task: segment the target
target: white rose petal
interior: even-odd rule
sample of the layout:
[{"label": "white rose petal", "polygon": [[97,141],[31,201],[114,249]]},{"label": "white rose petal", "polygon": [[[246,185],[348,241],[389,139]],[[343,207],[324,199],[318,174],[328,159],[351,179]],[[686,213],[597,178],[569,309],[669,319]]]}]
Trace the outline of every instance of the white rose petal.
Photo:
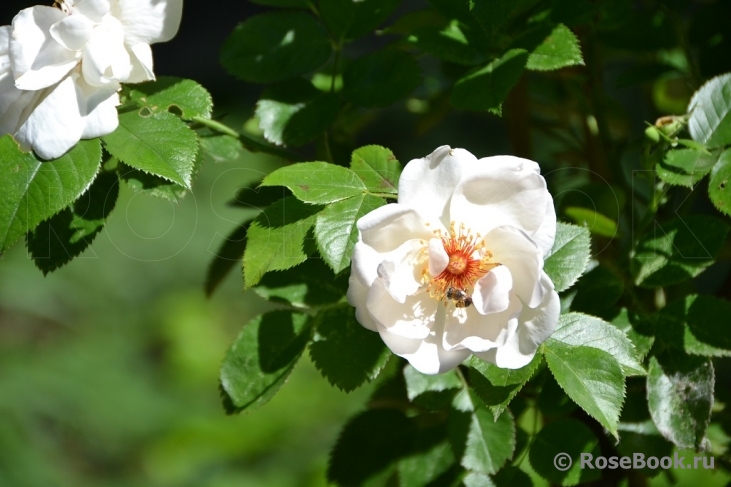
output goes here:
[{"label": "white rose petal", "polygon": [[348,302],[356,308],[356,318],[366,328],[378,331],[386,344],[393,352],[405,358],[418,370],[427,374],[441,373],[452,369],[472,354],[505,368],[518,368],[527,364],[554,330],[561,305],[551,281],[543,271],[543,260],[552,246],[556,229],[556,217],[551,197],[536,162],[508,156],[477,159],[467,151],[441,146],[427,157],[411,161],[404,169],[399,184],[399,202],[378,208],[358,221],[359,238],[353,254]]}]

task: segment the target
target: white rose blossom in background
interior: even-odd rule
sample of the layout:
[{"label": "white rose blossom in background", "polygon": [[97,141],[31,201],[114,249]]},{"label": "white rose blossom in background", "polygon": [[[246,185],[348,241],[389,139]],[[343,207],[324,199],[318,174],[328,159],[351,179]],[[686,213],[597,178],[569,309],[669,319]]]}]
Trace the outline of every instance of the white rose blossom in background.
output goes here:
[{"label": "white rose blossom in background", "polygon": [[523,367],[531,361],[539,347],[555,330],[560,310],[560,302],[552,282],[543,270],[544,259],[552,247],[556,230],[556,218],[552,200],[536,162],[511,156],[490,157],[477,160],[469,151],[442,146],[426,157],[408,162],[400,178],[398,202],[378,208],[358,220],[359,239],[355,246],[347,299],[356,309],[356,317],[364,327],[379,332],[386,345],[423,374],[436,374],[451,370],[473,354],[500,367],[513,369]]},{"label": "white rose blossom in background", "polygon": [[34,150],[41,158],[50,159],[60,157],[80,140],[102,136],[115,130],[118,124],[116,107],[119,103],[120,83],[136,83],[154,79],[151,44],[169,40],[177,33],[182,13],[182,0],[67,0],[58,2],[60,7],[38,6],[25,9],[16,15],[11,26],[0,27],[0,134],[12,133],[23,150]]}]

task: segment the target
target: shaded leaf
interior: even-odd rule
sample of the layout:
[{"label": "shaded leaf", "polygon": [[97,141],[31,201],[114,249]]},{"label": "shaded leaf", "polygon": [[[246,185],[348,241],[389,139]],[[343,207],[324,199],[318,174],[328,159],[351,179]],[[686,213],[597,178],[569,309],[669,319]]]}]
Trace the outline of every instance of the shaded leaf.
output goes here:
[{"label": "shaded leaf", "polygon": [[449,434],[455,455],[459,460],[461,465],[468,470],[485,474],[495,474],[513,454],[515,446],[515,428],[512,416],[509,411],[503,412],[496,420],[488,409],[477,402],[472,401],[473,410],[467,412],[452,410],[449,419]]},{"label": "shaded leaf", "polygon": [[438,485],[442,475],[448,472],[454,464],[454,457],[450,446],[448,442],[442,441],[425,452],[421,452],[403,459],[399,462],[398,467],[399,479],[401,487],[422,487],[426,485]]},{"label": "shaded leaf", "polygon": [[720,154],[718,161],[711,171],[708,190],[711,201],[718,210],[726,214],[731,216],[731,185],[729,180],[731,179],[731,148]]},{"label": "shaded leaf", "polygon": [[421,50],[445,61],[471,66],[485,62],[486,58],[480,51],[470,44],[457,21],[453,21],[445,26],[426,26],[409,32],[408,40]]},{"label": "shaded leaf", "polygon": [[318,334],[310,345],[310,355],[316,367],[331,384],[346,392],[352,391],[367,381],[373,380],[385,365],[391,354],[378,334],[363,327],[355,318],[355,309],[346,303],[335,307],[323,309],[317,315],[313,322]]},{"label": "shaded leaf", "polygon": [[348,274],[334,276],[331,271],[321,259],[309,257],[305,262],[287,270],[267,273],[253,290],[267,300],[282,302],[293,306],[310,307],[337,302],[346,294],[348,287]]},{"label": "shaded leaf", "polygon": [[373,53],[360,57],[347,66],[343,74],[343,88],[342,95],[350,101],[360,106],[371,108],[388,106],[407,96],[421,82],[421,72],[418,64],[410,55],[404,52],[395,50],[380,50]]},{"label": "shaded leaf", "polygon": [[46,275],[69,262],[80,254],[89,246],[103,227],[118,198],[119,190],[119,183],[116,173],[105,172],[98,175],[87,191],[71,205],[49,219],[44,221],[28,234],[26,244],[36,266]]},{"label": "shaded leaf", "polygon": [[611,238],[615,237],[618,232],[617,223],[613,220],[595,211],[586,208],[569,206],[564,209],[564,213],[578,225],[586,228],[592,233],[601,236]]},{"label": "shaded leaf", "polygon": [[206,294],[209,298],[233,268],[242,263],[244,253],[246,246],[246,237],[249,220],[245,220],[232,231],[224,240],[214,255],[208,267],[204,287]]},{"label": "shaded leaf", "polygon": [[663,160],[656,165],[656,171],[659,178],[663,181],[669,184],[682,186],[692,188],[707,174],[718,160],[718,154],[711,154],[694,149],[681,149],[668,151]]},{"label": "shaded leaf", "polygon": [[331,50],[330,41],[324,28],[311,15],[301,12],[286,12],[280,11],[262,14],[251,17],[237,26],[224,44],[221,53],[221,63],[232,74],[245,81],[256,83],[271,83],[299,76],[318,68],[328,60]]},{"label": "shaded leaf", "polygon": [[206,157],[216,163],[232,161],[238,159],[242,153],[243,147],[241,143],[238,139],[228,135],[209,135],[200,137],[200,141],[201,149],[204,153]]},{"label": "shaded leaf", "polygon": [[606,267],[602,265],[598,265],[590,271],[583,275],[575,286],[576,292],[571,303],[571,310],[578,311],[608,319],[612,318],[616,313],[615,303],[622,297],[624,289],[624,283],[611,271]]},{"label": "shaded leaf", "polygon": [[584,64],[578,39],[569,28],[562,24],[557,24],[534,50],[530,54],[527,60],[526,68],[530,70],[535,70],[542,71],[559,69],[564,67]]},{"label": "shaded leaf", "polygon": [[400,4],[402,0],[363,0],[355,2],[336,0],[319,0],[320,14],[330,31],[336,39],[354,39],[369,34],[385,21]]},{"label": "shaded leaf", "polygon": [[42,162],[36,159],[32,153],[24,153],[20,151],[16,142],[9,134],[0,138],[0,169],[3,175],[0,182],[0,255],[10,248],[16,241],[43,221],[51,217],[69,205],[88,189],[99,169],[102,155],[99,140],[82,141],[60,158],[54,160]]},{"label": "shaded leaf", "polygon": [[731,304],[726,301],[704,295],[689,295],[670,303],[657,314],[655,327],[659,338],[673,349],[684,350],[687,354],[715,357],[731,356],[731,340],[728,332],[727,319],[731,310]]},{"label": "shaded leaf", "polygon": [[303,351],[311,335],[311,327],[307,325],[307,315],[284,310],[278,310],[256,317],[245,326],[227,353],[220,370],[220,383],[223,391],[226,395],[226,400],[234,408],[227,413],[239,412],[251,407],[259,407],[268,401],[286,381]]}]

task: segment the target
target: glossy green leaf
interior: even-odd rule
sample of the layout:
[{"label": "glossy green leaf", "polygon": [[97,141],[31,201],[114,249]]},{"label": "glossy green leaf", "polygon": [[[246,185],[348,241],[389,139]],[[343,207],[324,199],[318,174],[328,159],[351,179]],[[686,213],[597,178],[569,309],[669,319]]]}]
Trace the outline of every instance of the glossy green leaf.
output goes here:
[{"label": "glossy green leaf", "polygon": [[125,164],[149,174],[163,178],[190,189],[198,150],[197,136],[187,125],[174,115],[168,112],[161,112],[145,117],[136,112],[127,112],[119,115],[119,126],[114,132],[103,137],[107,151]]},{"label": "glossy green leaf", "polygon": [[592,347],[607,352],[614,357],[621,366],[624,374],[628,376],[639,375],[645,375],[645,371],[642,366],[640,357],[631,341],[621,330],[598,318],[580,313],[571,312],[560,316],[556,330],[551,337],[551,340],[559,341],[567,345]]},{"label": "glossy green leaf", "polygon": [[718,154],[711,154],[693,149],[670,150],[666,155],[664,159],[656,165],[656,171],[659,178],[663,181],[669,184],[682,186],[692,188],[711,170],[718,160]]},{"label": "glossy green leaf", "polygon": [[469,43],[457,20],[451,22],[446,26],[428,26],[409,32],[408,40],[419,49],[445,61],[471,66],[487,61],[485,55]]},{"label": "glossy green leaf", "polygon": [[580,459],[582,453],[590,453],[595,458],[601,454],[597,437],[584,423],[571,418],[562,418],[547,424],[541,429],[532,444],[529,453],[529,461],[535,471],[552,483],[564,486],[571,486],[595,480],[602,476],[601,470],[586,468],[582,470]]},{"label": "glossy green leaf", "polygon": [[363,327],[355,318],[355,309],[345,302],[341,305],[320,311],[314,320],[317,333],[314,340],[310,345],[310,355],[316,367],[331,384],[346,392],[354,390],[366,382],[375,379],[391,355],[378,334]]},{"label": "glossy green leaf", "polygon": [[407,96],[421,82],[421,72],[419,66],[413,57],[402,51],[389,49],[377,51],[361,57],[350,63],[343,73],[343,89],[342,94],[346,99],[359,106],[371,108],[388,106]]},{"label": "glossy green leaf", "polygon": [[473,71],[462,78],[455,84],[451,97],[451,102],[456,108],[468,110],[490,111],[499,114],[501,110],[501,106],[513,86],[519,79],[523,72],[528,56],[526,50],[514,49],[507,52],[501,57],[493,61],[486,66]]},{"label": "glossy green leaf", "polygon": [[349,486],[361,486],[367,480],[385,469],[410,452],[416,431],[414,421],[400,411],[391,409],[376,409],[363,412],[348,422],[342,431],[331,453],[327,473],[328,480],[338,485]]},{"label": "glossy green leaf", "polygon": [[495,487],[494,483],[490,477],[484,474],[476,472],[467,472],[462,481],[464,487]]},{"label": "glossy green leaf", "polygon": [[323,162],[308,162],[289,165],[275,171],[266,176],[260,186],[284,186],[291,190],[295,197],[304,202],[315,204],[323,204],[332,203],[356,196],[363,195],[367,189],[365,185],[354,172],[346,168]]},{"label": "glossy green leaf", "polygon": [[402,0],[363,0],[356,2],[336,0],[318,0],[320,15],[332,34],[337,39],[354,39],[371,33],[386,20],[400,4]]},{"label": "glossy green leaf", "polygon": [[310,338],[312,330],[308,324],[306,315],[285,310],[276,310],[252,319],[243,329],[225,356],[220,373],[220,384],[225,393],[224,402],[229,414],[261,406],[269,400],[286,381]]},{"label": "glossy green leaf", "polygon": [[320,211],[321,207],[305,204],[292,197],[288,197],[272,205],[259,215],[249,227],[243,262],[244,286],[249,288],[257,284],[266,272],[280,270],[285,270],[303,262],[308,258],[303,247],[308,232],[314,224],[316,214]]},{"label": "glossy green leaf", "polygon": [[686,355],[680,351],[667,350],[661,354],[650,359],[647,382],[647,394],[648,406],[654,422],[661,434],[680,448],[708,448],[709,444],[705,436],[710,419],[714,387],[714,369],[710,359]]},{"label": "glossy green leaf", "polygon": [[200,145],[205,157],[216,163],[233,161],[239,158],[243,151],[243,147],[241,143],[238,139],[228,135],[209,135],[200,137]]},{"label": "glossy green leaf", "polygon": [[297,146],[310,142],[325,132],[337,116],[340,105],[338,97],[332,93],[324,93],[318,90],[309,82],[298,78],[275,86],[265,91],[257,103],[256,114],[259,119],[259,126],[262,130],[267,140],[278,145]]},{"label": "glossy green leaf", "polygon": [[546,361],[557,382],[571,399],[606,428],[613,436],[618,437],[617,427],[625,393],[625,377],[619,362],[606,351],[587,346],[575,346],[550,338],[544,346]]},{"label": "glossy green leaf", "polygon": [[569,28],[562,24],[559,24],[553,28],[548,36],[543,39],[540,45],[531,52],[527,60],[526,69],[541,71],[554,70],[569,66],[580,65],[584,65],[578,38]]},{"label": "glossy green leaf", "polygon": [[403,374],[406,385],[407,397],[412,401],[423,394],[453,390],[463,389],[463,385],[455,371],[434,375],[429,375],[423,374],[415,369],[410,365],[406,365],[403,370]]},{"label": "glossy green leaf", "polygon": [[324,64],[328,60],[331,50],[330,41],[324,27],[308,13],[281,11],[262,14],[251,17],[237,26],[225,43],[221,52],[221,62],[230,73],[245,81],[256,83],[271,83],[295,77],[312,71]]},{"label": "glossy green leaf", "polygon": [[629,311],[625,308],[621,308],[620,312],[611,322],[611,324],[626,334],[633,344],[640,360],[643,360],[649,352],[655,340],[654,329],[651,322],[635,312]]},{"label": "glossy green leaf", "polygon": [[710,80],[705,84],[693,95],[688,108],[689,117],[688,127],[693,139],[706,145],[710,148],[720,147],[731,144],[731,74],[723,74]]},{"label": "glossy green leaf", "polygon": [[685,281],[696,276],[713,263],[716,256],[722,248],[729,230],[728,225],[719,219],[704,215],[692,215],[661,224],[656,223],[651,233],[643,237],[638,244],[632,263],[632,267],[635,283],[643,287],[661,287]]},{"label": "glossy green leaf", "polygon": [[69,262],[83,252],[92,242],[103,227],[118,198],[119,190],[119,183],[116,173],[105,172],[98,175],[87,191],[71,205],[49,219],[44,221],[28,234],[26,243],[29,252],[36,266],[46,275]]},{"label": "glossy green leaf", "polygon": [[492,412],[496,420],[526,383],[535,373],[542,363],[542,355],[537,354],[530,363],[519,369],[504,369],[473,356],[468,363],[468,377],[471,388]]},{"label": "glossy green leaf", "polygon": [[731,179],[731,148],[719,154],[718,162],[711,171],[709,183],[709,196],[712,202],[719,211],[731,216],[731,184],[729,184]]},{"label": "glossy green leaf", "polygon": [[204,285],[204,289],[207,296],[210,297],[216,289],[223,281],[232,269],[242,264],[243,256],[246,246],[246,237],[249,220],[245,220],[240,225],[236,226],[230,234],[226,236],[215,253],[208,267]]},{"label": "glossy green leaf", "polygon": [[134,89],[130,90],[130,98],[140,106],[154,113],[162,111],[168,111],[178,114],[184,119],[189,120],[196,117],[210,118],[213,106],[212,98],[208,91],[199,84],[192,80],[162,76],[155,81],[132,85]]},{"label": "glossy green leaf", "polygon": [[101,160],[101,147],[98,140],[81,141],[74,148],[58,159],[42,162],[36,159],[32,153],[24,153],[20,151],[16,142],[9,134],[0,138],[0,169],[3,175],[0,182],[0,255],[10,248],[16,241],[43,221],[51,217],[69,205],[88,189],[99,169]]},{"label": "glossy green leaf", "polygon": [[615,221],[601,214],[587,208],[569,206],[564,209],[564,213],[578,225],[587,228],[592,233],[601,236],[611,238],[617,236],[618,231],[617,224]]},{"label": "glossy green leaf", "polygon": [[731,339],[727,329],[726,321],[731,312],[731,303],[707,295],[689,295],[670,303],[657,314],[655,327],[658,338],[672,348],[683,350],[688,354],[712,357],[718,357],[731,356]]},{"label": "glossy green leaf", "polygon": [[320,254],[330,267],[337,273],[350,266],[351,259],[355,245],[358,239],[358,230],[356,224],[359,219],[374,210],[386,204],[386,199],[368,194],[360,194],[360,195],[333,203],[329,205],[317,215],[314,232]]},{"label": "glossy green leaf", "polygon": [[589,231],[585,228],[568,224],[558,221],[555,240],[553,247],[544,264],[544,270],[552,280],[557,292],[561,292],[572,286],[583,273],[587,266],[591,253]]},{"label": "glossy green leaf", "polygon": [[370,145],[356,149],[352,154],[351,159],[350,168],[366,186],[369,191],[374,193],[398,195],[398,183],[401,172],[401,165],[394,155],[389,149],[376,145]]},{"label": "glossy green leaf", "polygon": [[472,401],[473,410],[467,412],[452,410],[449,420],[449,434],[455,455],[459,460],[461,465],[468,470],[484,474],[494,474],[512,457],[515,446],[515,428],[513,419],[509,411],[503,412],[496,420],[488,409],[477,402]]},{"label": "glossy green leaf", "polygon": [[400,487],[420,487],[437,484],[450,469],[455,462],[451,447],[447,441],[443,441],[424,452],[419,452],[400,461],[398,465],[399,483]]}]

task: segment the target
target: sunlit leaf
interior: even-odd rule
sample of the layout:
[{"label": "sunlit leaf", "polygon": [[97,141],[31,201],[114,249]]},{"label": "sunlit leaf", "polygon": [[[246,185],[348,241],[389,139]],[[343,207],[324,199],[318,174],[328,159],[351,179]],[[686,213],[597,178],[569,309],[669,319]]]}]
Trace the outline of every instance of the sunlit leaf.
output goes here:
[{"label": "sunlit leaf", "polygon": [[557,292],[564,291],[573,285],[583,273],[588,263],[591,251],[589,233],[586,228],[558,222],[554,244],[552,249],[545,261],[544,270],[552,280]]},{"label": "sunlit leaf", "polygon": [[314,204],[327,204],[364,194],[367,188],[358,176],[349,169],[323,162],[307,162],[289,165],[272,172],[262,180],[261,186],[284,186],[291,190],[295,197],[302,201]]},{"label": "sunlit leaf", "polygon": [[210,118],[213,106],[212,98],[208,91],[199,84],[191,80],[172,77],[160,76],[155,81],[132,85],[134,87],[130,92],[130,98],[142,107],[147,109],[152,113],[163,111],[170,111],[179,115],[184,119],[189,120],[196,117]]},{"label": "sunlit leaf", "polygon": [[688,108],[689,118],[688,127],[693,139],[706,145],[711,148],[720,147],[731,143],[731,74],[725,74],[713,78],[705,84],[693,95]]}]

